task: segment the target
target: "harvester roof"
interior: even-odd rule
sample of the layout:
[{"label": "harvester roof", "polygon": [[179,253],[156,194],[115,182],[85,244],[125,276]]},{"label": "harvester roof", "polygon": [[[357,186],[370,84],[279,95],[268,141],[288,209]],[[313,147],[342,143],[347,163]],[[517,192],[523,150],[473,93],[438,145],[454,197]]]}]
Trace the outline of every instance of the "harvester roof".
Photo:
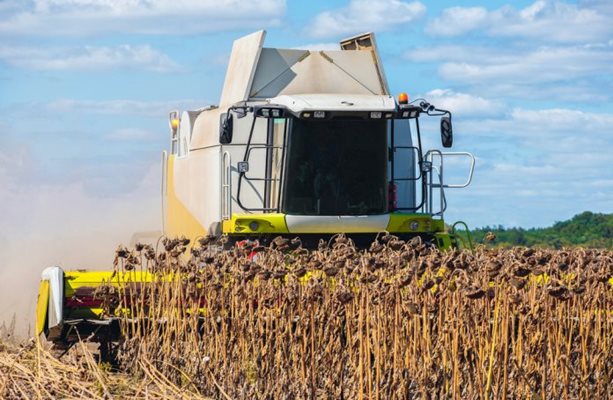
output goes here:
[{"label": "harvester roof", "polygon": [[266,31],[259,31],[234,41],[220,104],[222,108],[244,101],[260,101],[284,95],[297,95],[308,96],[325,94],[377,96],[388,95],[388,87],[376,48],[373,34],[361,35],[368,38],[370,45],[366,47],[334,51],[294,49],[262,48]]},{"label": "harvester roof", "polygon": [[333,94],[325,93],[323,94],[309,94],[283,95],[270,99],[270,103],[283,106],[295,113],[299,113],[303,111],[323,110],[330,111],[393,111],[397,108],[394,98],[388,95],[341,94]]}]

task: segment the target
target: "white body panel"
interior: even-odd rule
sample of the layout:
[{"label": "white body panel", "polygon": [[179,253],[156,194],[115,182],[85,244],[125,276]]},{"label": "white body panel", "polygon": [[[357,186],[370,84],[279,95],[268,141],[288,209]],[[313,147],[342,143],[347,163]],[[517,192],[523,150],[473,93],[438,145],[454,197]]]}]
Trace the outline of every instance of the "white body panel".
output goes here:
[{"label": "white body panel", "polygon": [[265,31],[259,31],[238,39],[234,42],[228,66],[224,83],[224,87],[219,105],[226,107],[238,102],[243,101],[248,99],[250,90],[262,48],[266,33]]},{"label": "white body panel", "polygon": [[174,165],[175,183],[175,194],[187,209],[205,229],[209,229],[214,222],[218,222],[221,211],[219,202],[220,172],[220,145],[190,152],[189,157],[181,158],[177,158]]},{"label": "white body panel", "polygon": [[63,322],[63,312],[64,290],[64,274],[62,268],[55,266],[57,267],[49,267],[44,270],[41,275],[41,280],[45,281],[49,281],[49,298],[47,316],[47,325],[49,330],[59,325]]},{"label": "white body panel", "polygon": [[385,230],[389,221],[389,214],[384,214],[380,215],[352,216],[309,216],[287,215],[285,216],[287,226],[290,233],[318,233],[328,229],[333,232],[380,232]]},{"label": "white body panel", "polygon": [[301,95],[284,95],[272,98],[268,101],[272,104],[283,105],[295,112],[299,112],[311,110],[344,111],[393,111],[397,108],[394,98],[388,95],[367,95],[345,94],[341,95],[335,94],[303,94]]},{"label": "white body panel", "polygon": [[308,93],[352,94],[375,95],[387,94],[387,85],[379,72],[380,68],[371,50],[337,51],[319,51],[276,49],[268,49],[264,48],[261,52],[253,83],[250,89],[250,99],[268,99],[284,94],[290,95]]}]

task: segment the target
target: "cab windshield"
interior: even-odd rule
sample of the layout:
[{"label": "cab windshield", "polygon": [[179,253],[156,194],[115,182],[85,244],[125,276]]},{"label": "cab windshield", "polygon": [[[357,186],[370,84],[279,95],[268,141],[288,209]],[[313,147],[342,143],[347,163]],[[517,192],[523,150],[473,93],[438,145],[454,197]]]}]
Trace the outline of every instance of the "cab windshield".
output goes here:
[{"label": "cab windshield", "polygon": [[349,119],[315,120],[293,119],[291,123],[283,208],[285,213],[296,215],[363,215],[382,214],[387,211],[387,120],[361,120]]}]

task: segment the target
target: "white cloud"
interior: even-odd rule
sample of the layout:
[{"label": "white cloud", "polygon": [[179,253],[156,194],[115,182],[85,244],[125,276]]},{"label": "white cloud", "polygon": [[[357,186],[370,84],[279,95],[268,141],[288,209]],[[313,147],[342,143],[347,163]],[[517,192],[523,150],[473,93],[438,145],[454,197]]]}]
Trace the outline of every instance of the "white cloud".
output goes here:
[{"label": "white cloud", "polygon": [[577,5],[559,1],[545,1],[539,0],[528,6],[519,10],[507,5],[496,10],[490,11],[480,7],[454,7],[443,10],[440,16],[432,20],[429,24],[427,30],[431,35],[446,36],[455,36],[479,29],[484,29],[489,35],[494,36],[529,38],[539,41],[547,40],[558,42],[578,42],[608,40],[613,33],[613,26],[611,19],[613,11],[611,7],[603,7],[592,2],[583,2]]},{"label": "white cloud", "polygon": [[[613,151],[613,143],[611,139],[613,135],[613,114],[607,113],[595,113],[572,109],[555,108],[549,109],[536,109],[514,108],[503,118],[482,119],[470,121],[465,121],[465,129],[473,134],[480,133],[505,132],[505,136],[526,141],[547,141],[558,149],[562,146],[569,145],[565,150],[573,151],[578,147],[595,146],[594,151],[602,141],[609,141]],[[585,139],[581,146],[577,146],[577,139]]]},{"label": "white cloud", "polygon": [[429,102],[439,108],[449,110],[455,115],[462,116],[487,116],[498,115],[504,111],[504,104],[500,101],[488,99],[470,94],[457,92],[449,89],[436,89],[426,93],[422,96]]},{"label": "white cloud", "polygon": [[27,9],[5,14],[4,18],[0,18],[0,33],[31,35],[84,35],[102,33],[179,34],[189,34],[225,30],[252,28],[260,28],[264,26],[278,25],[286,10],[285,0],[262,0],[258,1],[242,0],[34,0]]},{"label": "white cloud", "polygon": [[404,54],[407,59],[417,62],[440,62],[438,69],[439,76],[445,80],[472,87],[486,92],[491,96],[505,96],[536,99],[550,99],[597,102],[611,98],[611,81],[607,78],[613,74],[613,43],[602,43],[598,44],[563,46],[543,46],[531,48],[508,46],[500,48],[479,46],[449,45],[413,49]]},{"label": "white cloud", "polygon": [[613,14],[613,3],[609,0],[579,0],[578,2],[581,7],[593,9],[597,10],[601,12],[609,15]]},{"label": "white cloud", "polygon": [[506,62],[505,59],[507,52],[498,48],[473,45],[432,45],[434,46],[412,48],[405,53],[405,58],[411,61],[420,62],[438,62],[442,61],[451,62],[467,62],[473,60],[478,60],[483,63],[488,62]]},{"label": "white cloud", "polygon": [[[457,149],[472,151],[478,158],[473,185],[465,190],[445,192],[450,206],[447,216],[449,220],[460,218],[475,226],[502,224],[506,226],[547,226],[558,220],[565,219],[585,210],[600,212],[613,212],[613,170],[610,166],[613,152],[613,113],[596,113],[563,108],[537,109],[514,108],[503,116],[494,118],[459,118],[454,121]],[[448,169],[446,173],[452,177],[455,172]]]},{"label": "white cloud", "polygon": [[406,58],[412,61],[423,62],[442,62],[440,69],[441,76],[446,79],[461,80],[465,82],[484,81],[503,79],[507,81],[539,82],[556,80],[573,79],[584,76],[588,76],[605,71],[613,71],[613,43],[603,43],[598,45],[568,46],[542,46],[532,49],[517,48],[509,47],[502,49],[496,48],[449,45],[412,49],[405,54]]},{"label": "white cloud", "polygon": [[523,165],[514,163],[510,163],[502,162],[494,165],[493,172],[496,174],[509,174],[515,175],[519,174],[526,175],[539,175],[543,177],[549,177],[555,174],[559,174],[563,168],[559,166],[548,165],[548,164],[536,166],[534,165]]},{"label": "white cloud", "polygon": [[208,104],[206,101],[190,99],[159,101],[147,101],[120,99],[115,100],[101,101],[66,99],[59,99],[52,102],[35,105],[26,105],[22,107],[15,107],[27,110],[34,107],[43,109],[52,112],[74,112],[75,110],[81,113],[105,115],[125,115],[153,117],[167,116],[170,111],[175,109],[184,110],[195,110]]},{"label": "white cloud", "polygon": [[469,44],[439,45],[411,49],[404,55],[411,61],[434,64],[439,76],[451,86],[476,94],[483,93],[489,97],[510,98],[554,102],[582,102],[594,104],[609,102],[613,97],[613,82],[610,78],[613,72],[613,2],[597,0],[583,0],[576,4],[555,0],[538,1],[520,9],[507,5],[492,11],[482,7],[454,7],[443,10],[439,16],[431,21],[426,30],[432,34],[442,36],[454,36],[472,32]]},{"label": "white cloud", "polygon": [[464,82],[482,82],[503,79],[507,82],[549,82],[569,79],[586,76],[607,71],[613,71],[613,49],[597,50],[584,47],[542,47],[528,52],[510,53],[505,56],[499,56],[498,60],[480,60],[461,62],[449,62],[442,64],[439,71],[442,77],[451,80],[460,80]]},{"label": "white cloud", "polygon": [[45,48],[23,47],[10,47],[4,46],[0,47],[0,59],[8,64],[18,67],[36,70],[102,70],[124,68],[161,72],[176,71],[180,67],[166,55],[148,45],[132,46],[127,44],[114,47],[100,47],[88,46],[77,48]]},{"label": "white cloud", "polygon": [[602,134],[609,137],[609,139],[613,137],[613,114],[594,113],[571,109],[542,109],[538,110],[517,108],[511,112],[512,120],[526,129],[540,131],[544,129],[548,131],[556,132],[595,133]]},{"label": "white cloud", "polygon": [[318,51],[319,50],[329,50],[331,51],[336,50],[340,50],[340,46],[338,43],[332,42],[324,42],[320,43],[312,43],[294,47],[293,49],[304,50]]},{"label": "white cloud", "polygon": [[0,0],[0,12],[4,13],[11,12],[15,12],[19,11],[24,10],[27,4],[25,1],[21,0]]},{"label": "white cloud", "polygon": [[323,12],[317,15],[311,23],[307,26],[306,30],[311,37],[321,38],[355,34],[370,31],[379,32],[392,29],[399,25],[406,24],[421,18],[425,15],[426,7],[423,3],[417,1],[409,2],[398,0],[351,0],[348,6],[339,9]]},{"label": "white cloud", "polygon": [[106,135],[106,138],[111,140],[118,141],[146,141],[154,139],[158,136],[160,136],[148,130],[136,128],[121,128],[113,131]]},{"label": "white cloud", "polygon": [[598,179],[600,180],[595,180],[589,183],[589,186],[594,187],[603,188],[607,188],[613,191],[613,179]]},{"label": "white cloud", "polygon": [[[496,197],[506,195],[512,198],[509,187],[532,185],[554,185],[562,188],[570,184],[581,187],[595,181],[609,180],[613,179],[613,170],[610,166],[613,149],[613,113],[596,113],[567,108],[531,109],[515,107],[505,113],[488,118],[466,115],[454,119],[455,149],[471,151],[477,156],[476,178],[478,183],[492,189]],[[427,148],[440,146],[438,135],[429,134],[436,131],[437,127],[424,125],[422,139]],[[613,199],[613,192],[609,192],[609,196]]]},{"label": "white cloud", "polygon": [[488,11],[482,7],[452,7],[442,11],[441,16],[431,21],[426,28],[426,32],[436,35],[445,36],[454,36],[468,32],[483,26],[487,19]]}]

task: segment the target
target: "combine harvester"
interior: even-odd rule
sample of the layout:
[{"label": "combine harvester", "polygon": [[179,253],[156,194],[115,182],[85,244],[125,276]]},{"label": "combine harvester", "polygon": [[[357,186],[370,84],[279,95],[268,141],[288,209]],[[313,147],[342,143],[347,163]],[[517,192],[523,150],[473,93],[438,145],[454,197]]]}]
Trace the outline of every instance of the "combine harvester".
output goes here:
[{"label": "combine harvester", "polygon": [[[444,152],[422,148],[420,117],[439,116],[442,147],[452,146],[451,113],[421,100],[410,102],[405,92],[396,98],[390,94],[373,34],[365,34],[342,41],[338,51],[263,48],[265,32],[259,31],[234,42],[219,106],[210,106],[194,111],[170,112],[171,150],[163,153],[162,168],[163,234],[169,237],[184,236],[192,240],[206,236],[227,238],[226,246],[245,239],[256,239],[265,245],[277,236],[299,237],[306,248],[342,232],[361,246],[370,244],[380,232],[387,231],[405,240],[418,236],[442,249],[459,247],[459,236],[446,226],[443,217],[446,206],[445,189],[465,187],[471,183],[475,157],[465,152]],[[88,271],[65,271],[56,266],[43,271],[37,310],[37,332],[58,345],[69,345],[80,338],[113,340],[111,332],[117,332],[118,321],[103,317],[101,305],[93,291],[103,283],[127,281],[145,283],[153,278],[148,272],[131,271],[128,278],[121,273]],[[448,157],[465,158],[469,177],[462,184],[451,184],[444,180],[443,163]]]}]

